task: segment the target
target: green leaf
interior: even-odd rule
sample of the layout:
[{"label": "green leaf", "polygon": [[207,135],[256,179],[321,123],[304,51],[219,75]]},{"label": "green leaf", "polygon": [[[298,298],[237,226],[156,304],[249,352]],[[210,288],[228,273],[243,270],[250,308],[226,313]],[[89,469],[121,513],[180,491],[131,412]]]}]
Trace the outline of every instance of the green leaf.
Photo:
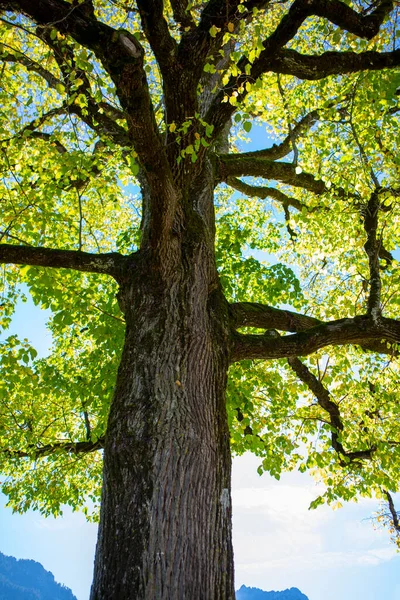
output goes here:
[{"label": "green leaf", "polygon": [[222,30],[221,29],[214,25],[209,29],[209,33],[212,38],[215,38],[218,32]]}]

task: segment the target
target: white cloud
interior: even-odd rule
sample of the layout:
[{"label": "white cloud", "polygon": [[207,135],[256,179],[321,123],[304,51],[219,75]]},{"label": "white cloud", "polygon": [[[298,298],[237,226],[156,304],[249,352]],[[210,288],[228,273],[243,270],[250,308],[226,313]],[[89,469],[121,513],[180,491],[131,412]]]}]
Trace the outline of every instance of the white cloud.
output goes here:
[{"label": "white cloud", "polygon": [[302,513],[307,510],[311,501],[318,495],[312,489],[310,485],[305,485],[302,487],[292,485],[268,483],[268,487],[262,488],[241,488],[233,491],[233,498],[236,506],[242,508],[257,508],[263,511],[268,512],[272,510],[284,513],[288,511],[291,514],[295,514]]},{"label": "white cloud", "polygon": [[[329,577],[335,583],[335,578],[354,569],[361,569],[367,577],[373,577],[373,569],[391,561],[396,555],[395,548],[390,544],[387,532],[376,531],[367,519],[377,508],[376,502],[369,500],[348,504],[338,511],[334,511],[325,505],[313,511],[308,510],[310,502],[322,492],[309,476],[297,473],[285,474],[279,482],[266,475],[259,477],[256,471],[259,461],[256,457],[244,456],[234,461],[233,482],[233,495],[234,539],[236,578],[237,588],[243,583],[268,589],[282,589],[295,585],[305,591],[319,588],[319,595]],[[324,598],[334,598],[333,591],[324,589]],[[310,600],[322,600],[317,596],[310,596]]]},{"label": "white cloud", "polygon": [[320,572],[325,569],[336,571],[345,567],[368,566],[375,566],[391,560],[396,557],[396,552],[394,548],[383,548],[361,552],[343,551],[345,552],[312,552],[300,554],[289,554],[278,556],[271,556],[267,561],[246,563],[236,562],[236,568],[249,572],[261,571],[265,572],[280,569],[290,569],[315,571]]}]

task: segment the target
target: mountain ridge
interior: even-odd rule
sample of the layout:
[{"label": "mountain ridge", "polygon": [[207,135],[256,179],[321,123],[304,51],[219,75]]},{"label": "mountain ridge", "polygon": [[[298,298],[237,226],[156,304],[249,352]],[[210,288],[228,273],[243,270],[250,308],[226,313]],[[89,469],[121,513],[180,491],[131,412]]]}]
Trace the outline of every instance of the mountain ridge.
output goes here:
[{"label": "mountain ridge", "polygon": [[[45,569],[40,563],[30,559],[19,559],[0,553],[0,600],[78,600],[69,588],[56,582],[53,574]],[[310,600],[297,588],[292,588],[281,591],[265,591],[258,588],[242,585],[240,589],[236,591],[236,600]]]},{"label": "mountain ridge", "polygon": [[310,600],[297,588],[291,588],[281,591],[264,591],[258,588],[249,587],[242,585],[240,589],[236,591],[236,600]]},{"label": "mountain ridge", "polygon": [[40,563],[29,559],[17,559],[14,557],[6,555],[0,552],[0,600],[78,600],[70,589],[63,585],[56,582],[53,574],[45,569]]}]

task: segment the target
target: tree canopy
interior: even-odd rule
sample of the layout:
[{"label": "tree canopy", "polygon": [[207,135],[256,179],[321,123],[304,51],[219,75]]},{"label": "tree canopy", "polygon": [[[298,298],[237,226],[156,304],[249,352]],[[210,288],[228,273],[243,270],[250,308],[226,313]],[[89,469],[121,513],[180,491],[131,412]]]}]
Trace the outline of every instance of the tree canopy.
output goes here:
[{"label": "tree canopy", "polygon": [[[397,492],[400,463],[400,409],[398,400],[400,324],[399,129],[400,52],[397,2],[353,0],[239,0],[198,2],[149,0],[0,0],[0,86],[1,241],[2,291],[0,326],[7,331],[17,302],[29,293],[37,305],[50,310],[51,352],[40,358],[29,341],[6,335],[0,345],[0,463],[3,490],[14,510],[38,509],[45,514],[60,514],[64,503],[96,517],[101,488],[102,448],[124,337],[124,316],[117,299],[118,283],[147,238],[154,248],[171,228],[176,211],[167,200],[167,192],[208,155],[215,169],[215,250],[219,276],[234,326],[227,401],[232,451],[239,454],[249,450],[260,456],[260,468],[278,479],[283,470],[309,470],[324,483],[326,492],[312,503],[337,503],[372,494],[389,502],[389,519],[394,532],[400,530],[391,493]],[[255,128],[263,144],[258,151],[243,151]],[[150,197],[151,211],[146,215],[145,200]],[[197,83],[189,86],[188,71]]]}]

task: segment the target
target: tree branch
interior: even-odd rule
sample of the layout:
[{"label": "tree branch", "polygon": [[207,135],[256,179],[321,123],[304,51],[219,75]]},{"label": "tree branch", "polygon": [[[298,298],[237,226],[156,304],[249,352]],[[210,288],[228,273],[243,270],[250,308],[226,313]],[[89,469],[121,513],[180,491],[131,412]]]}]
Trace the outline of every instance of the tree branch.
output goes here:
[{"label": "tree branch", "polygon": [[272,147],[256,151],[241,153],[241,156],[249,158],[264,158],[275,161],[285,157],[293,150],[293,141],[297,141],[302,136],[317,122],[321,111],[317,109],[307,114],[303,117],[293,126],[290,134],[279,144],[274,144]]},{"label": "tree branch", "polygon": [[67,148],[58,140],[53,138],[52,134],[47,133],[39,131],[31,131],[27,139],[31,138],[38,139],[45,141],[53,145],[58,150],[59,154],[63,154],[68,153]]},{"label": "tree branch", "polygon": [[293,356],[306,356],[322,348],[329,346],[353,344],[362,346],[364,349],[386,354],[394,354],[397,349],[391,349],[390,344],[400,344],[400,321],[384,318],[377,323],[367,315],[347,318],[320,324],[294,334],[280,337],[276,339],[267,334],[261,335],[242,334],[237,332],[233,332],[233,344],[231,356],[231,362],[249,359],[272,359],[287,358]]},{"label": "tree branch", "polygon": [[0,43],[0,53],[1,51],[0,59],[5,62],[10,62],[17,63],[25,67],[29,71],[34,72],[43,78],[47,83],[49,87],[54,88],[61,83],[60,79],[58,78],[40,64],[18,50],[11,47],[6,44]]},{"label": "tree branch", "polygon": [[71,4],[62,0],[0,0],[0,9],[21,11],[41,26],[55,28],[63,34],[71,36],[80,44],[93,51],[115,84],[118,97],[127,119],[129,140],[134,147],[151,192],[149,230],[143,237],[146,243],[156,248],[162,247],[172,228],[178,197],[164,145],[156,123],[144,67],[144,49],[134,35],[124,30],[116,30],[96,19],[91,4]]},{"label": "tree branch", "polygon": [[331,437],[331,443],[333,448],[340,456],[344,456],[351,461],[363,459],[370,460],[376,450],[376,445],[363,450],[351,451],[346,451],[340,441],[340,435],[344,428],[340,413],[339,407],[331,398],[330,392],[325,388],[320,380],[309,370],[307,366],[296,357],[289,357],[287,362],[299,378],[312,392],[316,398],[319,405],[329,416],[329,422],[332,428]]},{"label": "tree branch", "polygon": [[83,407],[83,413],[85,425],[86,433],[86,440],[89,441],[91,440],[91,426],[88,411]]},{"label": "tree branch", "polygon": [[84,454],[96,451],[102,449],[104,446],[105,437],[102,437],[95,441],[88,441],[70,442],[72,441],[59,442],[42,446],[34,446],[29,448],[29,450],[13,450],[5,448],[0,449],[0,453],[5,454],[10,458],[25,458],[36,459],[48,456],[54,453],[62,451],[69,454]]},{"label": "tree branch", "polygon": [[385,493],[387,499],[393,525],[394,528],[397,533],[400,533],[400,528],[399,515],[396,510],[394,504],[393,499],[389,491],[385,490],[384,491],[384,495]]},{"label": "tree branch", "polygon": [[262,177],[267,179],[274,180],[296,187],[306,189],[316,194],[322,194],[328,191],[323,181],[315,179],[313,175],[306,173],[297,173],[294,165],[284,162],[275,162],[258,155],[236,154],[225,154],[219,156],[219,175],[220,181],[227,181],[227,178],[231,176],[235,177],[246,176]]},{"label": "tree branch", "polygon": [[66,114],[68,111],[68,107],[64,105],[50,109],[50,110],[38,116],[13,135],[11,137],[0,140],[0,142],[7,142],[11,140],[16,137],[23,137],[25,132],[32,132],[39,127],[45,124],[47,121],[55,116]]},{"label": "tree branch", "polygon": [[260,9],[269,5],[271,0],[248,0],[243,3],[244,12],[239,12],[238,8],[241,3],[240,0],[208,0],[203,9],[198,29],[198,37],[201,32],[209,34],[209,29],[214,26],[224,30],[224,34],[227,30],[227,25],[230,20],[231,22],[249,17],[249,13],[254,8]]},{"label": "tree branch", "polygon": [[164,16],[164,4],[163,0],[137,0],[137,4],[141,19],[143,30],[150,44],[160,68],[164,80],[169,78],[171,72],[177,69],[176,56],[178,47],[176,42],[169,32],[168,24]]},{"label": "tree branch", "polygon": [[[232,322],[232,329],[238,329],[244,327],[253,327],[267,330],[293,332],[301,332],[323,324],[323,322],[311,316],[286,310],[280,309],[259,303],[242,302],[230,304],[230,311]],[[389,354],[397,357],[399,353],[395,348],[389,349],[385,340],[373,339],[375,340],[366,340],[359,346],[365,351],[369,351],[381,354]],[[269,340],[271,336],[271,331],[266,332]]]},{"label": "tree branch", "polygon": [[400,65],[400,50],[395,50],[391,52],[386,52],[366,51],[361,53],[349,52],[328,52],[318,55],[305,55],[291,49],[283,49],[274,58],[266,60],[265,66],[258,65],[262,72],[273,72],[295,76],[300,79],[313,80],[318,80],[333,75],[353,73],[365,70],[381,70],[387,68],[393,68]]},{"label": "tree branch", "polygon": [[261,199],[272,198],[281,204],[285,207],[291,206],[300,211],[304,208],[308,210],[316,210],[314,209],[308,209],[308,207],[296,199],[288,196],[276,188],[263,186],[253,186],[246,183],[237,178],[229,177],[226,180],[227,185],[234,188],[244,194],[250,197],[257,197]]},{"label": "tree branch", "polygon": [[296,332],[309,329],[321,324],[320,320],[310,316],[276,308],[258,303],[242,302],[230,304],[230,309],[233,321],[234,328],[249,327],[253,327],[265,329],[274,329],[291,332]]},{"label": "tree branch", "polygon": [[179,24],[183,30],[190,30],[195,28],[195,23],[190,13],[189,6],[189,0],[170,0],[174,18],[177,24]]},{"label": "tree branch", "polygon": [[370,290],[368,300],[368,313],[373,319],[377,320],[380,318],[382,309],[381,304],[381,282],[379,258],[380,242],[377,238],[378,216],[380,204],[379,199],[379,190],[377,189],[371,194],[363,215],[364,228],[367,235],[367,240],[363,246],[368,257],[369,265],[369,284]]},{"label": "tree branch", "polygon": [[[229,30],[228,28],[229,24],[234,30],[240,21],[246,19],[251,19],[253,15],[253,8],[257,8],[260,10],[269,6],[272,0],[249,0],[242,2],[239,0],[209,0],[203,8],[198,26],[183,35],[178,51],[178,61],[191,67],[197,83],[202,75],[203,68],[207,57],[215,53],[221,48],[224,36]],[[242,11],[237,10],[240,4]],[[212,35],[209,30],[213,31]]]},{"label": "tree branch", "polygon": [[371,39],[377,35],[385,17],[394,9],[394,2],[390,0],[383,0],[379,2],[373,12],[368,15],[359,14],[340,0],[295,0],[289,10],[284,16],[274,32],[263,42],[264,49],[260,56],[261,62],[266,57],[274,54],[281,49],[295,37],[300,27],[308,17],[315,16],[323,18],[354,35],[361,38]]},{"label": "tree branch", "polygon": [[[77,93],[82,94],[86,99],[86,105],[83,110],[79,103],[71,102],[66,103],[67,108],[66,112],[76,115],[93,130],[100,135],[110,138],[116,143],[123,147],[131,146],[127,131],[120,125],[116,122],[116,118],[126,118],[122,111],[116,116],[114,107],[110,106],[105,102],[97,103],[93,97],[89,78],[86,71],[77,66],[73,46],[65,39],[61,40],[55,39],[53,40],[47,27],[37,27],[36,32],[40,39],[49,46],[52,52],[62,74],[64,85],[68,94]],[[80,81],[81,85],[77,88],[73,87],[76,81]]]},{"label": "tree branch", "polygon": [[[98,149],[102,147],[102,142],[98,141],[95,145],[92,155],[93,159],[93,163],[90,168],[85,170],[84,174],[68,182],[67,184],[63,185],[63,191],[68,191],[72,189],[79,191],[86,187],[90,181],[92,177],[98,177],[102,172],[102,167],[100,167],[95,159]],[[33,130],[32,132],[31,127],[37,126],[36,121],[36,120],[26,126],[18,133],[8,140],[0,140],[1,141],[8,141],[22,136],[24,132],[29,130],[29,135],[24,136],[25,142],[32,138],[35,139],[39,139],[48,143],[56,149],[59,154],[63,155],[68,154],[68,150],[59,140],[55,139],[53,135],[49,133]],[[30,188],[36,190],[38,186],[37,183],[30,183]],[[104,162],[108,155],[106,153],[105,157],[102,157]]]},{"label": "tree branch", "polygon": [[0,244],[0,263],[37,266],[41,267],[60,268],[72,269],[84,272],[99,273],[109,274],[118,280],[124,269],[127,261],[132,260],[132,257],[126,257],[118,253],[93,254],[85,252],[69,250],[63,250],[40,247],[21,246],[8,244]]},{"label": "tree branch", "polygon": [[357,72],[367,70],[379,70],[400,66],[400,50],[395,50],[391,52],[384,52],[368,51],[360,53],[350,52],[326,52],[319,55],[310,55],[302,54],[292,49],[283,48],[274,53],[262,51],[259,57],[252,65],[244,58],[238,62],[238,67],[242,73],[238,76],[232,76],[224,88],[219,92],[205,117],[206,121],[215,126],[215,136],[221,130],[236,110],[236,105],[232,105],[225,99],[235,93],[238,106],[248,94],[247,83],[252,84],[265,73],[273,72],[279,74],[285,74],[294,76],[300,79],[311,80],[319,80],[330,76]]}]

